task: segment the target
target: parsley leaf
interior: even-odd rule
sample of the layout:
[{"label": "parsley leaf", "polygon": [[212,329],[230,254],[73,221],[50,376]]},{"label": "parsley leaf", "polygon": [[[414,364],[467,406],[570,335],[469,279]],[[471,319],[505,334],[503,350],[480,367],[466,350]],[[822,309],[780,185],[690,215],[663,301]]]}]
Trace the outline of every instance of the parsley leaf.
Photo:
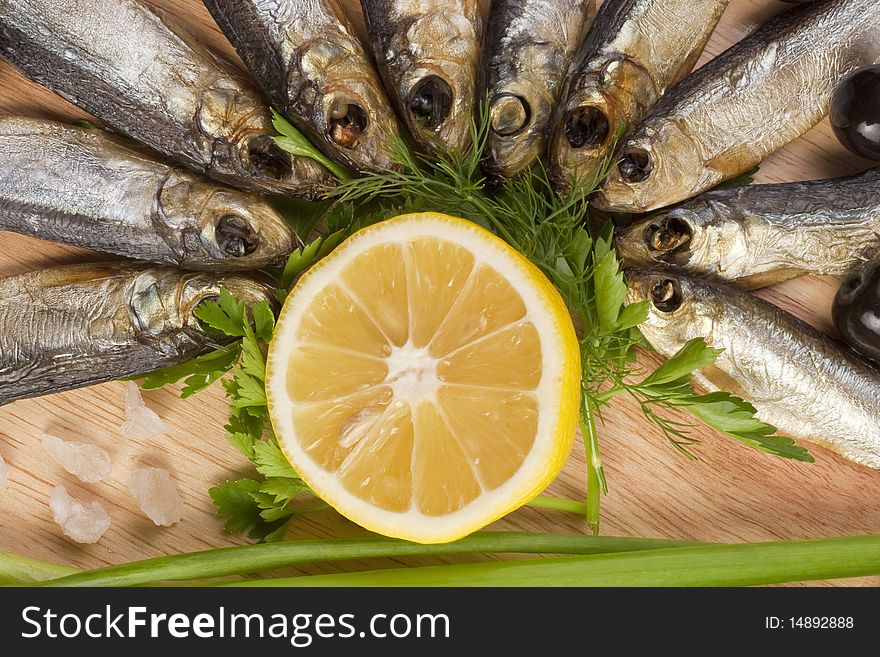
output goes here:
[{"label": "parsley leaf", "polygon": [[[627,290],[617,257],[613,251],[609,250],[597,262],[593,271],[593,277],[596,313],[598,321],[598,335],[608,335],[618,330],[618,324]],[[601,239],[596,245],[602,244]]]},{"label": "parsley leaf", "polygon": [[240,368],[235,370],[234,379],[238,387],[236,395],[233,399],[232,404],[233,408],[265,407],[267,404],[263,382],[250,375]]},{"label": "parsley leaf", "polygon": [[334,201],[330,199],[326,200],[312,201],[291,197],[274,196],[269,199],[275,208],[284,218],[298,236],[306,242],[321,225],[327,213],[334,206]]},{"label": "parsley leaf", "polygon": [[[267,418],[265,411],[260,413],[260,409],[250,407],[246,408],[238,408],[230,405],[230,416],[225,428],[228,434],[240,433],[248,435],[252,441],[259,440],[263,434]],[[237,396],[238,386],[233,379],[224,379],[220,381],[227,392],[227,396],[233,399]],[[252,453],[252,448],[247,452]]]},{"label": "parsley leaf", "polygon": [[193,314],[206,326],[223,335],[233,337],[241,337],[245,335],[243,326],[246,322],[246,315],[245,303],[237,300],[233,296],[226,288],[221,288],[218,301],[203,301]]},{"label": "parsley leaf", "polygon": [[256,339],[267,343],[271,342],[275,326],[275,317],[269,304],[267,301],[263,301],[252,307],[252,314],[254,322],[254,335]]},{"label": "parsley leaf", "polygon": [[244,329],[245,335],[241,343],[241,348],[242,356],[240,366],[240,370],[249,377],[257,380],[263,383],[265,375],[266,364],[260,341],[258,339],[254,330],[246,323]]},{"label": "parsley leaf", "polygon": [[687,378],[694,371],[706,366],[713,364],[722,350],[708,347],[704,338],[698,338],[688,342],[672,357],[667,360],[649,375],[639,384],[640,388],[658,387],[679,380],[683,377]]},{"label": "parsley leaf", "polygon": [[809,451],[790,438],[776,435],[776,427],[763,422],[757,418],[754,406],[740,398],[725,392],[717,392],[705,395],[693,395],[674,402],[674,406],[680,406],[708,425],[728,436],[767,453],[794,460],[806,462],[814,462],[814,458],[810,455]]},{"label": "parsley leaf", "polygon": [[264,477],[271,478],[277,477],[291,479],[299,479],[298,475],[282,452],[273,438],[259,442],[255,444],[254,455],[253,461],[257,469]]},{"label": "parsley leaf", "polygon": [[321,164],[340,180],[348,180],[352,178],[351,173],[343,167],[331,160],[318,149],[310,143],[308,139],[273,108],[273,126],[280,136],[275,138],[276,144],[282,149],[296,157],[306,157],[314,160]]},{"label": "parsley leaf", "polygon": [[294,477],[272,477],[263,482],[260,489],[262,493],[271,497],[275,506],[284,506],[290,503],[300,494],[310,490],[301,479]]},{"label": "parsley leaf", "polygon": [[155,371],[146,375],[140,384],[143,389],[156,389],[176,383],[185,378],[185,385],[181,393],[181,398],[186,398],[206,388],[229,371],[239,358],[240,348],[237,342],[217,350],[206,353],[184,363]]},{"label": "parsley leaf", "polygon": [[253,460],[255,455],[255,440],[249,433],[239,432],[235,431],[231,432],[227,431],[227,440],[241,453],[250,460]]},{"label": "parsley leaf", "polygon": [[235,481],[229,481],[222,485],[211,488],[209,492],[220,516],[228,519],[223,528],[228,533],[241,533],[247,531],[249,537],[256,539],[260,542],[269,542],[281,540],[295,514],[294,511],[275,506],[271,501],[271,495],[261,492],[261,483],[251,479],[243,479]]},{"label": "parsley leaf", "polygon": [[260,492],[261,483],[251,479],[242,479],[235,481],[228,481],[222,485],[211,488],[209,493],[217,509],[219,515],[228,519],[224,527],[226,533],[241,533],[260,522],[260,511],[251,494]]},{"label": "parsley leaf", "polygon": [[296,250],[290,255],[281,275],[281,287],[287,289],[291,287],[298,276],[315,263],[330,253],[342,240],[347,234],[346,230],[340,229],[324,237],[318,237],[309,244]]}]

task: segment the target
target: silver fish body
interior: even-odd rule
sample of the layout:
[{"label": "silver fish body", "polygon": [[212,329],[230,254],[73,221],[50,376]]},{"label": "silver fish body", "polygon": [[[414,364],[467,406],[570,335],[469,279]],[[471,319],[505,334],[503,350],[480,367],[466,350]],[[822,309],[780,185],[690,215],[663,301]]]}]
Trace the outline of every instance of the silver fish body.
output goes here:
[{"label": "silver fish body", "polygon": [[393,147],[399,133],[395,117],[369,57],[337,0],[203,0],[205,4],[276,108],[330,157],[351,168],[361,171],[382,171],[393,167]]},{"label": "silver fish body", "polygon": [[0,165],[0,229],[132,258],[192,268],[217,270],[254,269],[283,262],[297,243],[285,220],[258,194],[225,187],[182,168],[174,167],[151,157],[102,130],[70,126],[55,122],[7,116],[0,118],[0,150],[4,155]]},{"label": "silver fish body", "polygon": [[484,168],[492,175],[513,178],[532,167],[545,153],[551,121],[564,84],[565,76],[595,13],[595,0],[494,0],[491,6],[483,49],[479,98],[488,100],[490,125],[484,157]]},{"label": "silver fish body", "polygon": [[681,202],[755,168],[766,157],[812,128],[827,114],[834,89],[845,75],[863,66],[880,61],[880,4],[874,0],[821,0],[786,11],[707,64],[669,91],[618,149],[619,162],[593,202],[601,209],[634,213],[650,211]]},{"label": "silver fish body", "polygon": [[237,72],[197,44],[191,36],[139,0],[66,0],[62,3],[45,0],[0,0],[0,53],[32,80],[49,88],[95,116],[113,128],[195,170],[232,185],[273,193],[315,197],[333,181],[331,173],[312,159],[290,156],[275,145],[271,114],[258,91]]},{"label": "silver fish body", "polygon": [[470,125],[474,112],[478,68],[484,26],[479,0],[361,0],[377,66],[393,103],[413,138],[427,148],[439,147],[448,151],[463,152],[470,144]]},{"label": "silver fish body", "polygon": [[794,183],[758,185],[712,191],[671,209],[659,212],[617,231],[615,242],[619,253],[627,266],[671,268],[702,278],[733,282],[743,289],[754,289],[806,274],[842,276],[861,262],[880,256],[880,169],[874,169],[858,175],[839,179]]},{"label": "silver fish body", "polygon": [[44,395],[141,374],[188,360],[216,343],[216,338],[204,333],[193,313],[200,303],[217,296],[222,285],[238,298],[252,304],[269,299],[269,290],[265,285],[238,275],[222,276],[204,273],[185,273],[173,268],[139,264],[109,263],[64,266],[0,279],[0,406],[19,399]]},{"label": "silver fish body", "polygon": [[606,0],[600,9],[571,73],[570,82],[551,137],[551,174],[562,188],[595,184],[603,171],[622,132],[634,127],[670,88],[692,70],[730,0]]},{"label": "silver fish body", "polygon": [[818,443],[853,461],[872,468],[880,468],[880,372],[852,351],[771,304],[733,288],[670,273],[627,270],[629,302],[647,300],[651,303],[649,318],[640,328],[647,339],[662,355],[671,356],[690,339],[705,337],[709,346],[723,350],[714,365],[701,370],[694,378],[709,391],[724,390],[752,402],[760,419],[777,427],[785,435]]}]

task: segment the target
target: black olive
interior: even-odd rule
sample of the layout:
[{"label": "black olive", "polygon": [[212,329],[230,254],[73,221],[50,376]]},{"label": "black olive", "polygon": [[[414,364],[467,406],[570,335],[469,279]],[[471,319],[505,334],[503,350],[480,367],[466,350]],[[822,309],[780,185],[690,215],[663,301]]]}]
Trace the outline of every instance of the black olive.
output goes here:
[{"label": "black olive", "polygon": [[850,74],[839,84],[833,96],[830,114],[830,120],[837,138],[853,153],[869,159],[880,160],[880,66],[875,65],[860,69]]},{"label": "black olive", "polygon": [[834,300],[833,311],[834,322],[841,335],[851,347],[868,358],[880,362],[880,258],[863,264],[850,272],[844,280]]}]

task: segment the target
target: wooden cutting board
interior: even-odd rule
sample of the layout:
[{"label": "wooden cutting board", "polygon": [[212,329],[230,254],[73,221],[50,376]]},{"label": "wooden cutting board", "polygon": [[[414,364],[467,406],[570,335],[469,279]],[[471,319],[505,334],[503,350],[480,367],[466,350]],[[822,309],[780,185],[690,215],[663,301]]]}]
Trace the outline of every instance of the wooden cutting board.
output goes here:
[{"label": "wooden cutting board", "polygon": [[[0,548],[86,568],[187,551],[246,543],[244,538],[224,535],[206,491],[226,479],[249,475],[249,466],[222,436],[226,407],[220,386],[181,402],[172,389],[145,394],[149,404],[173,427],[170,435],[147,441],[125,440],[120,434],[124,383],[113,383],[86,390],[21,402],[0,409],[0,452],[11,468],[9,487],[0,493]],[[822,537],[880,532],[880,473],[851,464],[816,446],[816,464],[798,464],[765,455],[701,427],[695,432],[703,442],[694,449],[696,461],[680,456],[634,404],[621,399],[606,409],[599,431],[610,492],[602,504],[602,532],[608,534],[722,541],[750,541]],[[758,182],[791,181],[844,175],[871,166],[846,152],[834,138],[826,121],[765,163],[758,176]],[[186,504],[182,522],[169,529],[158,529],[139,512],[125,485],[131,469],[143,464],[165,467],[173,472]],[[96,546],[77,546],[65,539],[53,522],[47,505],[54,486],[63,482],[75,496],[102,499],[114,524]],[[99,485],[82,485],[51,462],[39,445],[43,432],[102,445],[113,457],[113,474]],[[31,84],[6,64],[0,66],[0,112],[68,120],[86,116],[47,90]],[[0,258],[0,276],[97,258],[91,253],[4,233]],[[830,279],[802,279],[764,291],[762,295],[824,330],[830,330],[830,304],[838,282]],[[735,0],[728,10],[701,61],[705,61],[745,36],[786,4],[773,0]],[[234,56],[199,0],[150,0],[178,18],[208,44]],[[493,525],[494,529],[584,532],[585,524],[577,517],[559,512],[522,509]],[[291,530],[290,538],[361,536],[366,532],[330,511],[305,518]],[[571,459],[549,493],[573,499],[583,499],[586,483],[583,445],[576,440]],[[369,563],[308,566],[299,572],[312,573],[379,566]],[[880,577],[846,582],[879,585]],[[380,564],[386,566],[420,563],[411,559]],[[832,409],[803,409],[807,412],[828,413]]]}]

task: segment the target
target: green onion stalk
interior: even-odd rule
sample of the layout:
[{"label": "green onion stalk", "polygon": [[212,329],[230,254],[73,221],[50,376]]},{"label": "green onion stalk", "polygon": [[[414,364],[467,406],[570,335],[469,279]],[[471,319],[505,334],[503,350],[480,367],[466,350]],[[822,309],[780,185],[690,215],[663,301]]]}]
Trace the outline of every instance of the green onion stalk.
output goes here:
[{"label": "green onion stalk", "polygon": [[[176,582],[206,586],[661,586],[665,587],[704,586],[744,586],[880,575],[880,534],[811,540],[734,544],[719,544],[653,539],[517,532],[480,532],[450,544],[424,545],[383,538],[332,540],[303,540],[225,548],[157,558],[87,571],[0,552],[0,584],[19,586],[92,586],[109,587],[155,585]],[[251,575],[314,563],[384,558],[431,557],[515,553],[541,556],[523,559],[347,572],[325,575],[228,580],[234,576]]]}]

